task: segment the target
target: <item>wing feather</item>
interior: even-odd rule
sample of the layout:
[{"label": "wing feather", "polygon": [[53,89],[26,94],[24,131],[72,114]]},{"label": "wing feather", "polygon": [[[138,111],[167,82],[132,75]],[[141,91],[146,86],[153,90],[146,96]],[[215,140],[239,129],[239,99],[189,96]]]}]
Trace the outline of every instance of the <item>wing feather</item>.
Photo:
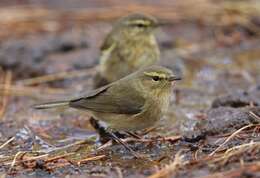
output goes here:
[{"label": "wing feather", "polygon": [[91,93],[87,95],[71,101],[69,105],[72,107],[76,108],[89,110],[97,112],[111,113],[124,114],[137,114],[141,112],[145,101],[143,97],[135,93],[139,93],[134,91],[128,87],[124,87],[122,86],[120,87],[114,85],[108,85],[96,90],[95,90]]}]

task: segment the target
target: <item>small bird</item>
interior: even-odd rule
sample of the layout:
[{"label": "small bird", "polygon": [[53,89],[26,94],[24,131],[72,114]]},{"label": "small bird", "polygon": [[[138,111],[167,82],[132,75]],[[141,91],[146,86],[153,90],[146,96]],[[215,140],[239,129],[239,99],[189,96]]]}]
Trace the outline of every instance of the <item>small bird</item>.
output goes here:
[{"label": "small bird", "polygon": [[[56,101],[43,104],[35,105],[34,108],[39,109],[44,109],[62,106],[66,106],[87,111],[93,118],[97,120],[100,125],[102,125],[115,141],[125,144],[113,133],[119,131],[138,131],[153,126],[163,115],[168,108],[171,94],[173,81],[180,80],[181,78],[173,74],[173,72],[165,67],[157,66],[150,66],[139,70],[119,80],[89,92],[77,98],[60,101]],[[133,152],[127,145],[123,145],[129,150]]]},{"label": "small bird", "polygon": [[100,60],[99,69],[94,79],[94,87],[96,88],[100,87],[124,77],[129,74],[143,67],[153,65],[159,60],[160,56],[159,48],[154,35],[154,30],[159,26],[163,24],[158,22],[154,17],[147,15],[141,14],[132,14],[122,18],[114,25],[111,31],[107,36],[104,41],[101,47],[101,55]]}]

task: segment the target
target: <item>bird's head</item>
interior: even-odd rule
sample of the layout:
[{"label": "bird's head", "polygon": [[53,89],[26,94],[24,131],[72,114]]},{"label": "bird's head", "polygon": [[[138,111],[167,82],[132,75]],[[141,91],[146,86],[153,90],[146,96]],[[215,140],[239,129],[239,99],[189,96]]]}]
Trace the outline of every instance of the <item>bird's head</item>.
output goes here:
[{"label": "bird's head", "polygon": [[121,18],[118,22],[116,26],[118,29],[123,30],[130,35],[147,34],[151,33],[155,28],[159,26],[159,24],[157,20],[153,17],[148,15],[136,13],[135,14],[131,14],[125,17]]},{"label": "bird's head", "polygon": [[160,96],[160,94],[170,94],[171,88],[174,81],[181,80],[181,77],[174,75],[172,71],[164,67],[158,66],[152,66],[145,68],[138,71],[133,74],[132,78],[133,78],[135,83],[137,88],[138,86],[138,90],[142,90],[144,92],[154,95]]}]

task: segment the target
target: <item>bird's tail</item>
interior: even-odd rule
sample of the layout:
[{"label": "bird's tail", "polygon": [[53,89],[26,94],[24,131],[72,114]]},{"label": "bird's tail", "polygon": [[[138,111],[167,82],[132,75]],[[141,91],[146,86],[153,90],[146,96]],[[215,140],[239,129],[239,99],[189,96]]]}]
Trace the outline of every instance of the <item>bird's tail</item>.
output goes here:
[{"label": "bird's tail", "polygon": [[46,109],[58,107],[69,106],[69,101],[53,101],[55,102],[51,102],[40,104],[34,105],[33,108],[38,109]]}]

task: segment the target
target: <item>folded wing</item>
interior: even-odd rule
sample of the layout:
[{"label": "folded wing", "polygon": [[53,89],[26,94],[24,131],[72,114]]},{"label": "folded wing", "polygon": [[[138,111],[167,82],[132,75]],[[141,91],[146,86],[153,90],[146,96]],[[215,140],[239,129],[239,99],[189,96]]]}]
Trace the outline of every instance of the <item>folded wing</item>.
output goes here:
[{"label": "folded wing", "polygon": [[120,86],[122,87],[120,87],[113,85],[108,85],[93,91],[87,95],[70,101],[69,105],[72,107],[80,109],[84,109],[93,111],[98,112],[110,113],[123,114],[137,114],[141,112],[145,101],[143,97],[137,94],[139,92],[134,92],[132,88]]}]

